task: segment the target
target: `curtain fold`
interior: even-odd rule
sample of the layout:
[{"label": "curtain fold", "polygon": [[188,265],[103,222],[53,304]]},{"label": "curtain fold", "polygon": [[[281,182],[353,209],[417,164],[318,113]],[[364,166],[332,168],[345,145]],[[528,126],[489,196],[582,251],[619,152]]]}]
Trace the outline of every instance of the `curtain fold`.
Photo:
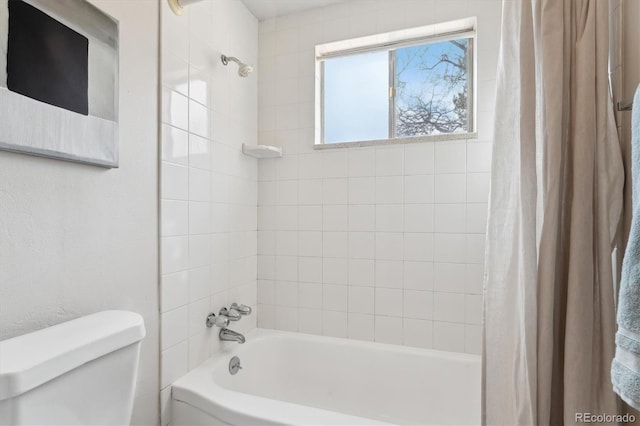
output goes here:
[{"label": "curtain fold", "polygon": [[488,424],[515,425],[551,425],[576,424],[576,412],[616,414],[618,405],[608,374],[614,351],[615,312],[611,252],[622,209],[623,170],[608,83],[608,2],[593,0],[505,0],[503,4],[502,37],[497,78],[496,114],[485,272],[485,331],[483,355],[483,423]]}]

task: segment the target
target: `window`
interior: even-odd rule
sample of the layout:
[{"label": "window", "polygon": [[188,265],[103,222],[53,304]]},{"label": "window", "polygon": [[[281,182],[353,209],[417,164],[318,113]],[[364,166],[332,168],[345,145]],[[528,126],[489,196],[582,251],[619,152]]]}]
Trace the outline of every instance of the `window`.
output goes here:
[{"label": "window", "polygon": [[[318,46],[316,50],[320,101],[316,115],[320,123],[316,139],[317,143],[328,144],[422,137],[436,135],[466,134],[473,132],[473,104],[474,30],[467,29],[436,35],[408,38],[399,32]],[[422,27],[413,31],[433,33],[432,27]],[[386,41],[374,44],[382,36]]]}]

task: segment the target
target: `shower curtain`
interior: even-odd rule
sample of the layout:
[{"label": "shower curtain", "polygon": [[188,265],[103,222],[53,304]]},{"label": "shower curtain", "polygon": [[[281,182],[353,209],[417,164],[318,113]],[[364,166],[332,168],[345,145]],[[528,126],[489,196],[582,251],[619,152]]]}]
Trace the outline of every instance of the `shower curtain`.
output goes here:
[{"label": "shower curtain", "polygon": [[497,78],[497,92],[491,191],[485,267],[485,329],[483,355],[483,423],[493,425],[553,425],[576,424],[578,413],[617,414],[618,404],[611,386],[609,371],[614,352],[615,314],[611,254],[622,207],[623,168],[608,85],[608,2],[599,0],[503,0],[502,37]]}]

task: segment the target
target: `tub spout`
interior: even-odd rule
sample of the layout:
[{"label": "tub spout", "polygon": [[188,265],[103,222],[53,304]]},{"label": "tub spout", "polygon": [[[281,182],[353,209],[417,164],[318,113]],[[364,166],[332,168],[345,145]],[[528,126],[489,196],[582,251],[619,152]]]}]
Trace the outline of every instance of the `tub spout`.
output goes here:
[{"label": "tub spout", "polygon": [[219,333],[219,338],[223,341],[235,341],[241,344],[245,342],[245,336],[240,333],[234,331],[227,328],[222,328]]}]

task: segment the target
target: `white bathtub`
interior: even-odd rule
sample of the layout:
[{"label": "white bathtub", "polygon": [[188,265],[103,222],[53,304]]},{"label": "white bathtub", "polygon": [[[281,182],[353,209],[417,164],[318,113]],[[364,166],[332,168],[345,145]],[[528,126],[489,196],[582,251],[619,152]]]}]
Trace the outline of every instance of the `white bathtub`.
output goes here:
[{"label": "white bathtub", "polygon": [[[172,425],[372,425],[377,424],[446,425],[480,424],[480,358],[476,356],[333,338],[258,329],[248,334],[246,344],[230,344],[225,350],[174,383],[172,391]],[[242,368],[235,376],[230,374],[228,364],[233,355],[240,357]]]}]

